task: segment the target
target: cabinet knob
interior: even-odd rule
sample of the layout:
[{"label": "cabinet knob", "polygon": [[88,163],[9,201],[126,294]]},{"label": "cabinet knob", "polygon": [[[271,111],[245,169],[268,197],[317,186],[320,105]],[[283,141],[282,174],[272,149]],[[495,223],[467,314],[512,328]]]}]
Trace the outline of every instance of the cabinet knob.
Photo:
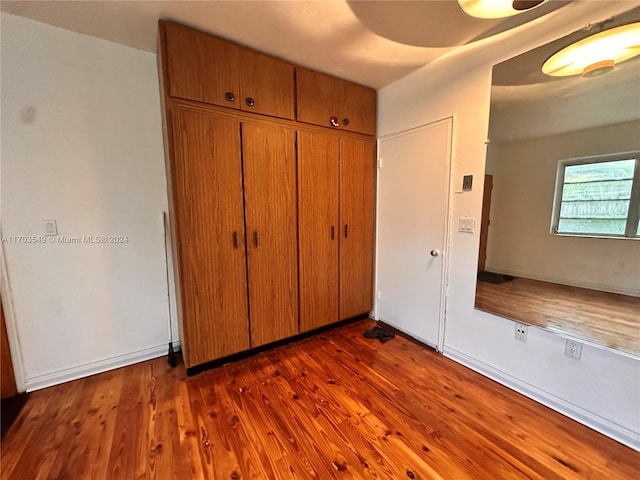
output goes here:
[{"label": "cabinet knob", "polygon": [[330,116],[330,125],[334,127],[338,127],[339,126],[339,122],[337,117],[336,116],[332,116],[331,118]]},{"label": "cabinet knob", "polygon": [[342,121],[342,123],[344,126],[348,126],[349,124],[350,123],[348,118],[344,118]]},{"label": "cabinet knob", "polygon": [[251,97],[247,97],[245,101],[247,105],[251,107],[255,105],[255,102],[253,98]]},{"label": "cabinet knob", "polygon": [[233,102],[235,99],[235,95],[231,92],[226,92],[225,95],[225,99],[230,102]]}]

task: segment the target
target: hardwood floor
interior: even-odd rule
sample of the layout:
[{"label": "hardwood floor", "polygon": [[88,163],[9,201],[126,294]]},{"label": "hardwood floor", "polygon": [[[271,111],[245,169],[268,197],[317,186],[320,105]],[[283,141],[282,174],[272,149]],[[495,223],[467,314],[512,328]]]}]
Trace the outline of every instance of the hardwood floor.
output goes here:
[{"label": "hardwood floor", "polygon": [[467,479],[575,479],[579,478],[640,479],[640,454],[421,346],[399,337],[384,344],[363,338],[361,333],[373,324],[368,319],[186,379],[182,364],[172,370],[162,358],[31,393],[23,411],[2,443],[2,479],[127,479],[290,479],[294,478]]},{"label": "hardwood floor", "polygon": [[561,334],[565,334],[614,349],[640,356],[640,297],[635,297],[523,278],[516,279],[499,285],[478,281],[477,286],[475,304],[476,308],[517,321],[540,326]]}]

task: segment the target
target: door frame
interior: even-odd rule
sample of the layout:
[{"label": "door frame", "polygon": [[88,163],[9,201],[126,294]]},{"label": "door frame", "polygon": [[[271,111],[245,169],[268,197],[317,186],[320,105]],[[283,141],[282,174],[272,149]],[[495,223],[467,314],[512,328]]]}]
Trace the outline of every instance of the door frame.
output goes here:
[{"label": "door frame", "polygon": [[24,376],[24,367],[22,361],[22,357],[19,338],[17,331],[16,317],[14,311],[8,272],[5,253],[4,244],[0,245],[0,292],[5,321],[10,352],[13,364],[14,376],[17,392],[22,393],[26,391]]},{"label": "door frame", "polygon": [[445,210],[444,227],[443,250],[441,254],[442,260],[438,333],[437,343],[435,347],[438,353],[443,353],[444,349],[449,279],[449,255],[451,243],[452,222],[451,207],[451,195],[453,188],[452,167],[454,160],[454,150],[456,126],[456,114],[451,114],[440,119],[377,137],[376,157],[378,174],[376,176],[376,215],[374,293],[374,305],[372,316],[376,321],[380,320],[378,314],[378,286],[379,238],[380,186],[380,169],[384,167],[381,163],[380,154],[380,145],[381,141],[410,133],[414,131],[446,122],[450,122],[450,136],[447,148],[447,159],[445,168],[447,180],[445,195]]}]

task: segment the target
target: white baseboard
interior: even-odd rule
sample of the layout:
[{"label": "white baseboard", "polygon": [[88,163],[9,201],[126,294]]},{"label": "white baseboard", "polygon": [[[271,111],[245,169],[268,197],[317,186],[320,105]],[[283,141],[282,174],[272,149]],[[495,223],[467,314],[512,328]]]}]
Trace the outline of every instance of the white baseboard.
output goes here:
[{"label": "white baseboard", "polygon": [[595,282],[576,281],[548,275],[543,275],[506,268],[502,268],[498,266],[486,266],[486,270],[500,274],[507,275],[541,281],[559,284],[577,287],[614,293],[625,295],[639,297],[640,293],[637,288],[612,287],[612,286]]},{"label": "white baseboard", "polygon": [[553,394],[505,373],[489,364],[475,359],[445,344],[444,352],[445,356],[487,377],[536,401],[613,439],[640,452],[640,433],[580,407]]},{"label": "white baseboard", "polygon": [[[28,377],[27,375],[25,381],[26,392],[30,392],[96,374],[130,365],[144,361],[160,357],[168,354],[168,343],[133,352],[104,359],[45,374]],[[180,350],[180,341],[173,341],[174,352]]]}]

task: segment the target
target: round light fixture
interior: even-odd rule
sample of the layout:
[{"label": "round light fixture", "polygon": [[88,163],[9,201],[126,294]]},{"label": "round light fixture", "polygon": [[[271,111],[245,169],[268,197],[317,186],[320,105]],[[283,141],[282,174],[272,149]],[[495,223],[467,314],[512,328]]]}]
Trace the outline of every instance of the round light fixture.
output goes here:
[{"label": "round light fixture", "polygon": [[568,46],[551,56],[543,65],[542,72],[551,76],[562,76],[581,75],[585,77],[593,77],[609,72],[618,64],[640,54],[640,21],[600,32],[590,36]]},{"label": "round light fixture", "polygon": [[467,14],[477,18],[490,19],[501,18],[519,14],[524,12],[537,6],[544,2],[544,0],[458,0],[460,6]]}]

